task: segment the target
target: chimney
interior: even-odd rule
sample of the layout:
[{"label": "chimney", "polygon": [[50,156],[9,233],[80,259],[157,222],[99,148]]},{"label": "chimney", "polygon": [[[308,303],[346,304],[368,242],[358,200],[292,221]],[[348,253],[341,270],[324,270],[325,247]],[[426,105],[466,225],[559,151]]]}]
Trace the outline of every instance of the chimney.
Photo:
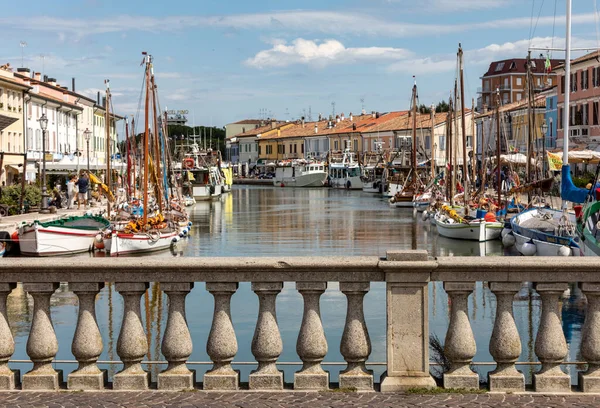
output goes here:
[{"label": "chimney", "polygon": [[338,115],[336,115],[336,123],[339,123],[340,121],[340,116]]},{"label": "chimney", "polygon": [[73,76],[72,81],[72,92],[75,92],[76,88],[75,90],[75,79]]},{"label": "chimney", "polygon": [[47,82],[48,81],[48,77],[49,76],[45,75],[43,77],[43,82]]},{"label": "chimney", "polygon": [[47,78],[47,81],[46,82],[53,86],[54,86],[58,85],[56,83],[56,79],[54,78]]},{"label": "chimney", "polygon": [[355,131],[357,128],[356,123],[353,123],[353,130]]},{"label": "chimney", "polygon": [[35,72],[34,75],[34,79],[38,81],[41,81],[41,73],[39,72]]},{"label": "chimney", "polygon": [[373,112],[370,114],[372,114],[372,118],[376,118],[376,114],[375,111],[371,111]]},{"label": "chimney", "polygon": [[376,118],[377,120],[380,116],[380,113],[378,112],[376,112]]},{"label": "chimney", "polygon": [[97,105],[100,105],[100,91],[98,91],[97,94]]},{"label": "chimney", "polygon": [[25,76],[29,77],[31,76],[29,68],[21,67],[22,68],[17,68],[17,72]]},{"label": "chimney", "polygon": [[301,119],[301,124],[304,129],[305,126],[305,119],[304,115]]},{"label": "chimney", "polygon": [[277,125],[277,123],[275,119],[271,119],[271,129],[275,129]]},{"label": "chimney", "polygon": [[102,107],[106,107],[106,97],[102,97]]},{"label": "chimney", "polygon": [[318,123],[315,123],[314,132],[315,134],[318,133]]},{"label": "chimney", "polygon": [[319,112],[318,121],[321,121],[322,119],[322,114],[320,113]]},{"label": "chimney", "polygon": [[343,112],[341,115],[341,120],[344,121],[345,120],[345,116]]},{"label": "chimney", "polygon": [[350,114],[349,118],[352,123],[353,120],[353,115],[351,111]]}]

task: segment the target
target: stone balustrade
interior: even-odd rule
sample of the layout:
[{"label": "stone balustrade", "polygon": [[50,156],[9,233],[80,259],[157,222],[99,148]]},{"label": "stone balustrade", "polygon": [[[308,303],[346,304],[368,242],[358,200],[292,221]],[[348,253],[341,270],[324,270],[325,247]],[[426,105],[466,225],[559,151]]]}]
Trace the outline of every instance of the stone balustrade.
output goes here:
[{"label": "stone balustrade", "polygon": [[[249,390],[281,390],[286,386],[277,362],[284,348],[277,320],[276,300],[285,282],[294,282],[303,302],[302,320],[295,348],[303,366],[293,375],[293,388],[297,390],[328,390],[331,386],[329,373],[321,364],[332,347],[338,347],[347,365],[339,372],[339,387],[367,391],[402,391],[412,388],[432,388],[438,386],[430,374],[428,310],[428,284],[433,281],[443,282],[450,301],[449,325],[444,344],[450,367],[439,386],[447,388],[479,388],[479,375],[470,367],[477,347],[467,309],[476,282],[486,281],[496,298],[495,320],[489,347],[497,366],[488,376],[489,391],[517,392],[526,390],[524,376],[515,366],[521,352],[521,342],[513,314],[513,299],[523,282],[532,282],[541,299],[542,310],[534,351],[541,364],[533,377],[533,390],[540,392],[571,392],[571,379],[561,368],[567,354],[567,347],[561,324],[560,297],[569,282],[578,282],[589,303],[582,332],[581,356],[587,361],[587,370],[579,372],[579,389],[584,392],[600,392],[600,277],[596,258],[453,257],[429,258],[424,251],[389,251],[386,257],[190,258],[156,259],[132,258],[98,259],[14,259],[0,264],[0,390],[57,390],[62,387],[73,390],[98,390],[108,387],[106,370],[100,369],[97,362],[105,346],[96,320],[95,298],[106,282],[114,283],[116,291],[123,297],[123,317],[116,350],[123,367],[112,377],[112,390],[146,390],[153,386],[142,362],[150,347],[141,317],[140,300],[151,282],[158,282],[168,298],[168,317],[162,340],[161,350],[168,364],[158,375],[156,387],[162,390],[181,390],[199,388],[210,390],[239,390],[241,374],[231,367],[239,348],[232,320],[231,299],[240,282],[249,282],[258,299],[259,307],[251,349],[257,365],[248,378]],[[206,290],[214,299],[214,310],[206,348],[213,365],[201,379],[186,364],[195,346],[186,319],[185,301],[195,282],[206,282]],[[6,309],[6,298],[18,281],[23,283],[23,288],[33,299],[32,322],[26,349],[34,367],[21,377],[9,361],[15,349]],[[374,378],[367,365],[372,350],[368,327],[363,310],[364,297],[373,282],[385,282],[387,319],[386,349],[387,366],[382,378]],[[50,299],[60,282],[67,282],[79,301],[77,326],[71,345],[58,344],[50,312]],[[330,344],[325,337],[320,308],[321,297],[328,289],[328,282],[339,282],[339,290],[347,300],[347,312],[340,344]],[[63,382],[62,371],[54,368],[53,363],[59,347],[70,347],[79,366]]]}]

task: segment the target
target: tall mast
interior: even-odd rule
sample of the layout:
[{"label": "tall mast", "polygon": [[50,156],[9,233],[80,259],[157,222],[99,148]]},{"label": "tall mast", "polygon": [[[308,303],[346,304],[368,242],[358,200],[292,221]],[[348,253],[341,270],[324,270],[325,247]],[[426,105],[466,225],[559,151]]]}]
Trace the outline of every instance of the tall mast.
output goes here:
[{"label": "tall mast", "polygon": [[132,140],[132,146],[133,156],[132,160],[133,166],[133,197],[137,197],[137,186],[136,188],[138,178],[137,171],[137,153],[138,149],[137,144],[135,132],[135,118],[132,118],[131,128]]},{"label": "tall mast", "polygon": [[154,79],[153,67],[151,67],[151,79],[152,99],[153,127],[153,132],[154,136],[153,140],[154,144],[154,159],[156,175],[156,182],[157,184],[155,189],[157,197],[156,197],[158,205],[159,210],[162,211],[163,210],[162,203],[162,196],[160,186],[162,178],[161,169],[160,151],[159,144],[159,133],[157,120],[158,116],[157,107],[155,77]]},{"label": "tall mast", "polygon": [[499,110],[500,104],[500,94],[498,89],[497,91],[497,95],[496,120],[496,138],[497,160],[497,183],[498,205],[498,211],[500,210],[501,204],[501,163],[500,159],[501,154],[500,150],[501,146],[500,141],[500,114]]},{"label": "tall mast", "polygon": [[435,146],[436,146],[435,142],[434,129],[435,111],[435,107],[432,103],[431,108],[431,127],[430,131],[431,135],[430,140],[430,145],[432,154],[431,157],[431,171],[432,181],[435,177],[435,157],[436,151]]},{"label": "tall mast", "polygon": [[458,117],[457,115],[459,107],[458,106],[458,81],[456,78],[455,82],[454,93],[454,108],[453,112],[454,126],[456,137],[453,141],[453,162],[452,183],[453,189],[456,187],[457,183],[458,161],[458,156],[459,148],[458,150],[459,138],[459,134]]},{"label": "tall mast", "polygon": [[570,98],[570,84],[571,80],[570,76],[571,68],[571,10],[572,1],[568,0],[566,2],[567,11],[566,9],[566,43],[565,66],[565,85],[563,115],[563,166],[569,165],[568,153],[569,147],[570,125],[569,120]]},{"label": "tall mast", "polygon": [[144,208],[143,215],[143,222],[145,226],[147,222],[149,206],[148,193],[149,176],[148,178],[149,156],[148,146],[149,144],[149,116],[150,78],[149,80],[150,70],[151,58],[148,54],[146,57],[146,65],[145,80],[146,86],[145,109],[145,116],[144,120],[145,128],[143,146],[143,181],[142,185],[143,193],[143,204]]},{"label": "tall mast", "polygon": [[454,110],[452,99],[450,96],[449,100],[448,123],[449,124],[448,129],[448,183],[449,187],[448,191],[450,204],[453,205],[455,200],[453,199],[454,193],[454,188],[453,181],[454,177],[453,160],[453,151],[452,153],[453,145],[452,135],[453,131],[452,120],[453,108]]},{"label": "tall mast", "polygon": [[477,137],[476,139],[475,124],[475,111],[474,98],[472,98],[471,117],[471,138],[472,136],[471,145],[471,158],[470,158],[472,174],[471,181],[473,186],[475,186],[476,180],[477,168],[476,170],[477,165],[476,160],[476,143]]},{"label": "tall mast", "polygon": [[129,136],[129,126],[127,117],[125,117],[125,131],[126,149],[127,171],[126,179],[127,187],[127,199],[131,198],[131,170],[132,172],[131,159],[130,155],[131,153],[131,142]]},{"label": "tall mast", "polygon": [[532,182],[531,171],[531,161],[533,144],[532,141],[533,130],[532,115],[531,107],[533,94],[532,89],[531,66],[531,51],[528,52],[527,62],[526,67],[527,65],[527,92],[528,96],[527,105],[527,152],[526,175],[526,182]]},{"label": "tall mast", "polygon": [[413,88],[412,96],[413,102],[412,110],[413,114],[412,123],[412,165],[411,163],[413,174],[412,178],[413,182],[413,188],[416,189],[417,187],[417,174],[416,141],[416,126],[417,120],[416,122],[417,107],[416,103],[417,95],[417,90],[416,79]]},{"label": "tall mast", "polygon": [[[107,198],[112,190],[111,187],[111,154],[110,131],[110,126],[111,124],[109,111],[111,102],[110,97],[110,81],[105,79],[106,91],[105,114],[105,123],[106,145],[106,184],[108,189]],[[107,217],[110,217],[110,213],[111,207],[110,200],[107,199]]]},{"label": "tall mast", "polygon": [[465,115],[464,90],[463,73],[463,53],[462,48],[459,42],[459,47],[458,54],[459,58],[460,74],[460,88],[461,96],[460,94],[461,106],[461,123],[463,138],[462,137],[463,153],[463,169],[464,199],[465,215],[468,215],[469,187],[469,174],[467,162],[466,126]]}]

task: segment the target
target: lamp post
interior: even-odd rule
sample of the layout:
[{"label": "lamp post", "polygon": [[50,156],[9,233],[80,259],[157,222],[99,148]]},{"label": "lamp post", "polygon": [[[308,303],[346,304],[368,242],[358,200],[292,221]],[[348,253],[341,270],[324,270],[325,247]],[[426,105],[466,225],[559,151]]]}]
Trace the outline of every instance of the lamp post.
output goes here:
[{"label": "lamp post", "polygon": [[543,139],[543,156],[542,160],[543,166],[543,177],[547,176],[546,175],[546,146],[546,140],[548,128],[548,126],[545,119],[542,123],[541,128]]},{"label": "lamp post", "polygon": [[[89,176],[90,170],[90,159],[89,144],[92,132],[86,127],[85,131],[82,133],[84,133],[84,137],[86,141],[87,149],[87,170]],[[90,198],[90,189],[88,185],[88,202]]]},{"label": "lamp post", "polygon": [[40,213],[45,214],[49,213],[48,204],[48,199],[46,177],[46,135],[48,120],[44,112],[38,120],[39,121],[42,132],[42,175],[41,180],[42,186],[42,203]]}]

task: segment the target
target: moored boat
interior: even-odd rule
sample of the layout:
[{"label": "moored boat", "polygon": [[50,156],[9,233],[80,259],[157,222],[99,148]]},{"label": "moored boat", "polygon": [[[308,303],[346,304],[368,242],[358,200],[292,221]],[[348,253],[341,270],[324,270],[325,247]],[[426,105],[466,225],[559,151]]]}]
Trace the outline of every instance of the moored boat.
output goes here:
[{"label": "moored boat", "polygon": [[273,186],[290,187],[323,187],[327,177],[327,171],[324,163],[299,161],[294,160],[286,164],[275,167],[275,176],[273,180]]},{"label": "moored boat", "polygon": [[330,159],[329,168],[329,186],[335,188],[342,188],[356,190],[362,190],[363,184],[361,177],[361,166],[355,159],[355,153],[350,151],[350,149],[346,149],[342,155],[341,160],[337,161],[333,158]]}]

